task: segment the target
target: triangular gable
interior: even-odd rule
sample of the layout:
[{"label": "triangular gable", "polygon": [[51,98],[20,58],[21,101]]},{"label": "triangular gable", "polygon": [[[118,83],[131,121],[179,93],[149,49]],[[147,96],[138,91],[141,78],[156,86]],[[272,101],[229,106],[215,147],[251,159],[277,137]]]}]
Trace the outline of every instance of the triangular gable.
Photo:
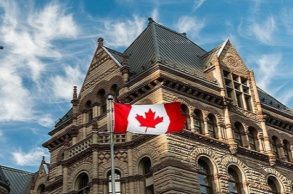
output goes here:
[{"label": "triangular gable", "polygon": [[39,167],[39,169],[37,173],[37,177],[40,178],[48,175],[49,171],[48,165],[45,161],[45,157],[43,157],[41,163]]},{"label": "triangular gable", "polygon": [[229,39],[227,39],[223,44],[218,53],[217,54],[219,60],[222,66],[226,67],[227,68],[231,71],[243,76],[247,76],[247,73],[248,69],[243,61],[240,56],[236,49],[231,43]]},{"label": "triangular gable", "polygon": [[[96,51],[88,69],[87,73],[81,88],[79,96],[82,92],[88,89],[92,86],[94,85],[102,78],[100,74],[97,70],[98,67],[103,65],[105,62],[109,61],[113,61],[116,66],[117,67],[110,67],[109,65],[109,69],[110,71],[114,71],[113,68],[116,69],[120,69],[122,66],[121,62],[116,58],[112,55],[114,55],[114,53],[105,47],[103,46],[99,46]],[[116,52],[115,54],[116,56],[118,52]]]}]

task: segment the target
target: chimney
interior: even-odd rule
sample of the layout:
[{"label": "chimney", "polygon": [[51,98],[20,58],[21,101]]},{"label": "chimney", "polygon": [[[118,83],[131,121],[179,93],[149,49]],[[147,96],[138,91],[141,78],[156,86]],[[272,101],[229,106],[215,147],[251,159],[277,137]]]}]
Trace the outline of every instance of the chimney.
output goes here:
[{"label": "chimney", "polygon": [[104,39],[101,37],[99,37],[97,43],[98,41],[98,47],[103,47],[104,45]]}]

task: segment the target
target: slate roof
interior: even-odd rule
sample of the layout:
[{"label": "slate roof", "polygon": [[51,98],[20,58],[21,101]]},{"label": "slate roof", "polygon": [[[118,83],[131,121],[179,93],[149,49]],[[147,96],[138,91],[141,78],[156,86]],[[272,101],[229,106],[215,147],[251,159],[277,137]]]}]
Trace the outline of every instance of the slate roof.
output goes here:
[{"label": "slate roof", "polygon": [[124,54],[128,56],[128,64],[132,73],[137,74],[148,68],[153,64],[159,62],[163,64],[172,68],[180,69],[192,74],[196,74],[200,77],[206,79],[203,73],[204,66],[201,58],[206,52],[206,51],[190,40],[183,34],[174,31],[155,22],[150,18],[148,26],[124,52]]},{"label": "slate roof", "polygon": [[10,190],[9,182],[5,175],[4,174],[2,170],[2,166],[0,166],[0,186],[6,188],[8,190]]},{"label": "slate roof", "polygon": [[291,109],[280,102],[272,96],[260,88],[258,88],[259,97],[261,102],[261,104],[265,104],[266,105],[282,111],[293,115],[293,111]]},{"label": "slate roof", "polygon": [[[27,172],[4,166],[0,166],[1,169],[2,169],[3,173],[9,182],[10,186],[10,193],[8,194],[28,194],[30,189],[30,185],[33,175],[32,173]],[[0,171],[1,173],[1,170]]]},{"label": "slate roof", "polygon": [[55,128],[60,126],[66,122],[67,121],[71,119],[72,117],[72,108],[60,119],[59,119],[55,125]]}]

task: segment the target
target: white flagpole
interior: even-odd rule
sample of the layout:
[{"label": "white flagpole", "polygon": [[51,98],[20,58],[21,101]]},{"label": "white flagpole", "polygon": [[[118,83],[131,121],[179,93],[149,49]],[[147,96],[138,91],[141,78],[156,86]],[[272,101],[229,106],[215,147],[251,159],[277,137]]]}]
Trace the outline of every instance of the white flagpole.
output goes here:
[{"label": "white flagpole", "polygon": [[112,95],[108,95],[107,104],[108,111],[107,109],[108,117],[108,131],[110,131],[110,142],[111,160],[111,182],[112,194],[115,194],[115,173],[114,156],[114,138],[113,121],[113,97]]}]

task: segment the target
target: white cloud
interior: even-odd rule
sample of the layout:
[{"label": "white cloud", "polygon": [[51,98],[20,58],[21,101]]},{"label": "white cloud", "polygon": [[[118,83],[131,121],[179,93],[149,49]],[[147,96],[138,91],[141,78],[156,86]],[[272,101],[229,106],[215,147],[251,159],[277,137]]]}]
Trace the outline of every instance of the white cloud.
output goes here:
[{"label": "white cloud", "polygon": [[14,161],[17,165],[24,166],[35,166],[39,165],[41,160],[42,160],[42,156],[44,156],[48,158],[48,153],[43,149],[39,147],[29,150],[28,152],[24,152],[20,150],[13,152],[12,151],[12,156]]},{"label": "white cloud", "polygon": [[54,120],[51,115],[47,114],[43,115],[40,115],[42,116],[38,119],[38,123],[42,126],[47,127],[53,127],[54,121]]},{"label": "white cloud", "polygon": [[104,38],[107,44],[113,47],[128,47],[137,36],[143,31],[145,24],[145,18],[142,18],[137,16],[133,16],[133,18],[124,20],[114,19],[104,19],[102,22],[103,27],[100,31],[100,35],[101,33]]},{"label": "white cloud", "polygon": [[33,103],[30,97],[30,93],[23,85],[21,77],[16,73],[14,67],[0,67],[0,94],[1,92],[0,99],[1,103],[0,110],[0,121],[10,121],[25,120],[30,119],[33,113]]},{"label": "white cloud", "polygon": [[153,11],[152,9],[151,16],[157,23],[159,20],[159,12],[157,8],[156,7]]},{"label": "white cloud", "polygon": [[[84,77],[84,73],[77,67],[74,68],[70,66],[66,66],[64,70],[65,75],[64,76],[58,75],[54,77],[50,80],[54,96],[55,96],[55,98],[63,100],[67,100],[67,101],[72,99],[73,86],[77,84],[80,85]],[[78,88],[80,88],[79,85]]]},{"label": "white cloud", "polygon": [[194,2],[193,9],[192,7],[193,12],[200,8],[204,3],[206,0],[195,0]]},{"label": "white cloud", "polygon": [[199,20],[195,17],[185,16],[183,16],[179,18],[175,26],[176,28],[179,32],[185,32],[193,37],[198,38],[199,36],[200,31],[204,28],[205,24],[206,23],[202,20]]},{"label": "white cloud", "polygon": [[273,79],[278,71],[278,67],[282,59],[282,55],[280,54],[264,54],[257,60],[258,72],[257,70],[258,76],[258,85],[263,89],[267,91],[271,91],[269,87],[270,84]]},{"label": "white cloud", "polygon": [[266,44],[271,44],[273,41],[273,36],[277,26],[275,21],[274,17],[269,17],[262,23],[258,23],[254,22],[252,23],[250,29],[249,27],[250,34],[256,38],[257,40]]},{"label": "white cloud", "polygon": [[[0,121],[22,121],[36,117],[35,112],[35,102],[32,100],[37,96],[39,91],[35,89],[41,79],[41,75],[48,70],[48,63],[53,64],[52,60],[60,60],[64,55],[62,50],[57,48],[55,44],[57,40],[72,39],[78,35],[79,31],[78,25],[75,22],[72,14],[65,13],[64,8],[56,2],[47,4],[43,8],[35,9],[34,4],[12,1],[0,1],[1,21],[0,25],[1,41],[6,49],[0,51],[0,90],[1,94],[0,99],[2,105],[0,108]],[[37,88],[44,90],[46,88]]]}]

